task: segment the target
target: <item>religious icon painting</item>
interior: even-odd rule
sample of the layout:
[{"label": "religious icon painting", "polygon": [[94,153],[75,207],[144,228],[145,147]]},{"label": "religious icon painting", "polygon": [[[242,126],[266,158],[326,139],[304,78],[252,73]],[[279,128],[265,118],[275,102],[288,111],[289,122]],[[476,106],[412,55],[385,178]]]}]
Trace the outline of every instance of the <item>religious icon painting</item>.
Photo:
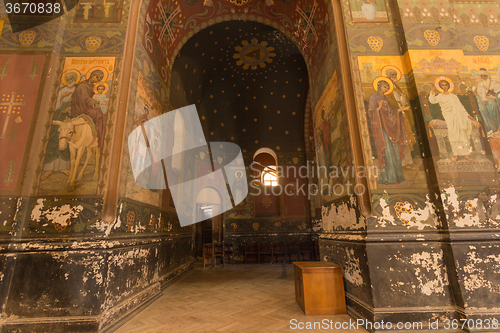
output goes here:
[{"label": "religious icon painting", "polygon": [[[414,114],[411,108],[411,101],[416,98],[407,88],[408,71],[404,56],[358,56],[358,63],[365,102],[366,120],[364,131],[370,133],[370,142],[363,143],[371,148],[371,157],[374,169],[369,175],[372,189],[406,188],[411,189],[428,187],[419,145],[420,140],[418,136]],[[390,122],[391,126],[387,126]]]},{"label": "religious icon painting", "polygon": [[79,0],[76,6],[74,20],[75,23],[120,23],[123,9],[123,4],[124,0]]},{"label": "religious icon painting", "polygon": [[[55,93],[53,112],[49,129],[46,135],[47,143],[38,190],[38,194],[97,194],[97,186],[102,159],[102,153],[106,148],[107,123],[110,116],[110,100],[115,62],[115,57],[67,57],[59,81],[59,87]],[[79,146],[69,145],[70,142],[84,142]],[[74,161],[76,166],[71,167]]]},{"label": "religious icon painting", "polygon": [[384,23],[389,22],[389,20],[385,0],[349,0],[350,4],[351,19],[353,23]]},{"label": "religious icon painting", "polygon": [[[128,129],[128,133],[145,122],[159,116],[163,110],[160,102],[153,90],[144,77],[141,72],[139,72],[134,112],[131,128]],[[136,184],[132,170],[129,168],[127,175],[127,180],[125,196],[133,200],[156,206],[162,205],[162,197],[165,201],[169,195],[168,190],[153,190],[142,188]],[[153,167],[145,177],[163,177],[162,168]],[[162,134],[159,130],[154,137],[159,139]],[[157,141],[150,142],[152,148],[158,143]],[[169,204],[164,202],[163,204],[166,208]],[[137,132],[140,136],[143,132]],[[129,159],[133,162],[133,157]],[[136,151],[137,155],[141,152]]]},{"label": "religious icon painting", "polygon": [[335,71],[327,86],[315,107],[313,117],[315,125],[316,150],[318,158],[319,170],[318,178],[324,203],[345,196],[348,192],[344,185],[352,178],[352,155],[350,149],[350,141],[348,131],[345,130],[348,126],[346,114],[339,97],[339,88],[337,72]]},{"label": "religious icon painting", "polygon": [[0,55],[0,150],[1,154],[0,161],[0,192],[9,193],[15,193],[20,187],[19,175],[23,173],[29,150],[27,144],[32,136],[37,107],[40,97],[40,84],[42,79],[46,55]]},{"label": "religious icon painting", "polygon": [[487,56],[465,55],[461,50],[439,50],[437,54],[430,50],[421,50],[408,52],[412,62],[420,66],[413,69],[421,103],[423,116],[432,156],[439,183],[444,186],[451,183],[459,186],[498,185],[500,148],[500,100],[498,96],[500,89],[499,76],[500,56],[492,55]]}]

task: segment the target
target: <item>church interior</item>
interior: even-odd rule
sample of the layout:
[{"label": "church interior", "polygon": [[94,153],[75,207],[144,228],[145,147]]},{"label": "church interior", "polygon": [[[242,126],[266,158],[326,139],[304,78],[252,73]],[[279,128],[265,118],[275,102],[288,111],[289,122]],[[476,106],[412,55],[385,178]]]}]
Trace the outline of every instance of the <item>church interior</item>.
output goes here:
[{"label": "church interior", "polygon": [[[365,320],[373,322],[417,322],[432,331],[449,331],[448,323],[462,323],[455,331],[480,332],[498,331],[500,295],[500,4],[494,0],[89,0],[55,2],[62,11],[43,14],[36,21],[6,0],[0,7],[0,332],[245,332],[290,331],[290,320]],[[299,261],[328,262],[342,266],[346,315],[306,316],[295,302],[294,264]],[[148,132],[154,119],[187,107],[195,108],[197,116],[176,116],[167,129],[153,138]],[[160,157],[165,142],[173,142],[169,162]],[[213,186],[215,170],[226,170],[221,187]],[[238,158],[224,150],[222,142],[239,146]],[[197,142],[189,124],[198,124],[205,136]],[[137,172],[137,156],[148,161],[147,172]],[[219,307],[226,309],[222,320],[212,321]],[[177,190],[189,180],[198,190]],[[366,327],[352,332],[382,332],[379,328]],[[188,225],[180,217],[193,213]],[[231,161],[238,170],[225,167]],[[215,244],[224,244],[220,253]]]}]

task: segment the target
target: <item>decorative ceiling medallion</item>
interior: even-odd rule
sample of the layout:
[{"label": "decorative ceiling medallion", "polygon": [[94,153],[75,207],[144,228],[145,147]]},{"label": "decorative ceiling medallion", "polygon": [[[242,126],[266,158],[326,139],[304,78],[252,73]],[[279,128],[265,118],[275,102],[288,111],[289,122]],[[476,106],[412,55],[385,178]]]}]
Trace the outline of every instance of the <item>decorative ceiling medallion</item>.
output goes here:
[{"label": "decorative ceiling medallion", "polygon": [[254,70],[259,66],[263,69],[266,65],[266,63],[270,63],[273,61],[271,58],[276,56],[276,54],[271,52],[275,50],[270,45],[269,47],[267,42],[263,41],[259,43],[257,39],[253,38],[250,43],[244,39],[241,43],[243,45],[235,47],[236,52],[233,56],[234,59],[240,59],[235,63],[239,66],[243,65],[243,69],[247,69],[250,68]]},{"label": "decorative ceiling medallion", "polygon": [[227,1],[234,4],[238,6],[241,6],[253,0],[225,0]]}]

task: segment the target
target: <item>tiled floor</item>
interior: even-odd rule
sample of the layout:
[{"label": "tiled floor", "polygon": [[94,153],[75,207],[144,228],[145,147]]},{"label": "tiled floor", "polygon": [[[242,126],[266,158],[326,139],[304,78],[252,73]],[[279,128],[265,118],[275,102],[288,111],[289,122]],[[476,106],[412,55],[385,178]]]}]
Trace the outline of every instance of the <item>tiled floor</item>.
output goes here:
[{"label": "tiled floor", "polygon": [[[325,331],[340,333],[348,332],[355,333],[368,332],[361,329],[335,329],[335,322],[349,322],[351,318],[347,315],[305,316],[295,301],[293,273],[293,265],[289,264],[255,264],[228,266],[224,268],[217,266],[215,270],[201,268],[201,264],[196,264],[195,268],[163,291],[163,295],[117,330],[116,333],[177,332],[285,332],[304,331],[308,332]],[[333,321],[333,328],[325,330],[290,329],[292,318],[305,325],[309,322]]]}]

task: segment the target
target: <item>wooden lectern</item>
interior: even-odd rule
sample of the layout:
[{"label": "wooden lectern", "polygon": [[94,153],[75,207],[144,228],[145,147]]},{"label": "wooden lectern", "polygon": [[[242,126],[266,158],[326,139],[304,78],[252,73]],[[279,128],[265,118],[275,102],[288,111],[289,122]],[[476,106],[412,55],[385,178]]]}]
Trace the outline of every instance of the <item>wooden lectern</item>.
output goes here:
[{"label": "wooden lectern", "polygon": [[345,296],[342,273],[342,266],[337,265],[330,262],[306,261],[308,262],[294,262],[295,292],[297,302],[306,315],[346,314],[346,309]]}]

